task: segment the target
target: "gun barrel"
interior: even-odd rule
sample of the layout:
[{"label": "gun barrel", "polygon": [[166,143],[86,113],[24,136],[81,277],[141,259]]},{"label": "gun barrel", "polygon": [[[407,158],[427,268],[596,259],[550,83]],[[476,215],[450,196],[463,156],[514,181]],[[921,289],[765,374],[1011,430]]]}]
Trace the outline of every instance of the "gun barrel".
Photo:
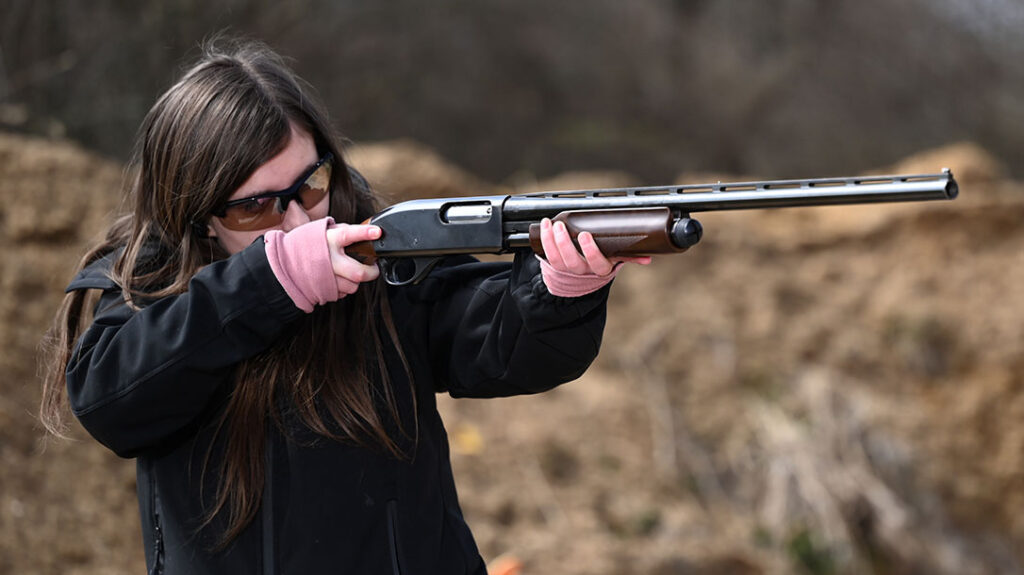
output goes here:
[{"label": "gun barrel", "polygon": [[573,209],[612,209],[666,206],[683,213],[709,211],[909,201],[952,199],[958,195],[958,187],[949,169],[935,174],[784,180],[631,188],[577,191],[547,192],[510,196],[502,207],[506,222],[530,220]]},{"label": "gun barrel", "polygon": [[[663,253],[683,251],[701,239],[699,225],[688,218],[689,213],[706,211],[949,199],[954,199],[959,189],[949,170],[934,174],[768,181],[570,191],[529,194],[410,200],[387,208],[368,221],[383,228],[381,238],[346,250],[367,261],[380,257],[385,278],[394,286],[417,282],[424,277],[440,256],[449,254],[500,253],[532,245],[530,228],[543,218],[561,215],[583,226],[579,231],[590,231],[608,253]],[[656,245],[633,241],[638,237],[650,238]],[[413,264],[410,270],[396,263],[400,261]],[[599,213],[612,209],[617,213]]]}]

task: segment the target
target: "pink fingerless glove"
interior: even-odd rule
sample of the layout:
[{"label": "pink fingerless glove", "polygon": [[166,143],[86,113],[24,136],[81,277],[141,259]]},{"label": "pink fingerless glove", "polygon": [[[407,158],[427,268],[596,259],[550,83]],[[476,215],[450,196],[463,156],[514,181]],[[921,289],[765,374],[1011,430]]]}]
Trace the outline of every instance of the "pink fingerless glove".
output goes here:
[{"label": "pink fingerless glove", "polygon": [[333,219],[329,217],[307,223],[286,233],[279,230],[272,230],[264,235],[267,256],[273,273],[297,307],[307,313],[311,313],[316,305],[321,305],[338,300],[338,290],[331,262],[329,247],[326,238],[326,230],[335,223]]},{"label": "pink fingerless glove", "polygon": [[594,292],[608,284],[617,274],[622,264],[616,264],[612,272],[605,276],[590,274],[580,275],[558,270],[553,267],[544,259],[539,257],[543,281],[549,292],[553,295],[561,297],[579,297]]}]

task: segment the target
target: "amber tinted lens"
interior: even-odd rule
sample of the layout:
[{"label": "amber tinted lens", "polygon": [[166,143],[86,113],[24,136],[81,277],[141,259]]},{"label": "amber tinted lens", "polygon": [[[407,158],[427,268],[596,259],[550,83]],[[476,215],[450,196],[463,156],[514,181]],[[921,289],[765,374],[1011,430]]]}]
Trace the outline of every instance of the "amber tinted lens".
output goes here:
[{"label": "amber tinted lens", "polygon": [[323,163],[298,186],[293,193],[279,192],[262,196],[256,196],[238,204],[227,207],[221,220],[226,228],[237,231],[250,231],[264,229],[279,225],[284,220],[284,212],[277,208],[279,202],[297,200],[305,210],[311,209],[321,202],[329,192],[332,170],[331,160],[327,160]]},{"label": "amber tinted lens", "polygon": [[242,204],[231,206],[226,209],[225,214],[221,219],[226,228],[237,231],[248,231],[268,228],[276,225],[283,221],[283,214],[276,209],[277,198],[269,197],[256,197]]},{"label": "amber tinted lens", "polygon": [[328,193],[332,174],[332,164],[329,160],[325,162],[307,178],[297,192],[300,201],[303,208],[307,210],[311,209],[321,202]]}]

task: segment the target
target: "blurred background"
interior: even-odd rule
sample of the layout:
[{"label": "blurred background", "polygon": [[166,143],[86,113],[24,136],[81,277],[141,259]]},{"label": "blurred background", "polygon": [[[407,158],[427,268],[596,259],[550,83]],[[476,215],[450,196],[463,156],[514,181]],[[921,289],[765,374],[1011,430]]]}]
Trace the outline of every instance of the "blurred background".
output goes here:
[{"label": "blurred background", "polygon": [[738,0],[612,0],[256,1],[3,0],[0,4],[0,199],[0,377],[0,573],[138,573],[144,570],[134,489],[134,467],[87,439],[45,442],[35,416],[38,393],[36,349],[79,257],[118,211],[122,165],[145,111],[199,53],[198,44],[219,32],[260,38],[287,56],[327,102],[339,130],[353,142],[347,154],[387,199],[558,189],[953,169],[963,190],[956,202],[705,214],[705,240],[693,251],[625,272],[616,281],[602,356],[583,380],[537,397],[492,401],[442,401],[463,505],[486,560],[513,558],[529,574],[903,573],[1024,573],[1024,362],[1019,353],[1024,340],[1024,163],[1024,4],[1018,0],[903,0],[742,2]]},{"label": "blurred background", "polygon": [[342,131],[355,141],[409,137],[426,144],[473,173],[499,182],[523,170],[543,175],[574,168],[625,169],[651,181],[667,180],[685,169],[773,175],[844,174],[884,164],[921,149],[964,139],[976,141],[998,157],[1017,160],[1023,145],[1024,14],[1019,1],[897,0],[831,1],[787,0],[759,3],[699,0],[479,1],[439,0],[426,4],[412,0],[384,2],[303,0],[268,2],[255,0],[134,2],[113,1],[4,0],[0,88],[5,126],[22,131],[67,137],[113,158],[123,158],[143,114],[197,52],[196,43],[222,29],[263,39],[294,59],[296,69],[322,91]]}]

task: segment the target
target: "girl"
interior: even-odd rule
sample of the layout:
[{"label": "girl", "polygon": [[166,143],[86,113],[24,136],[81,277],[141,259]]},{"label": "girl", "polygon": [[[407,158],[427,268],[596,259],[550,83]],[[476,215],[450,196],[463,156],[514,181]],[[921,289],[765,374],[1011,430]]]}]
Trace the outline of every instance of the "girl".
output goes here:
[{"label": "girl", "polygon": [[579,377],[598,353],[609,283],[620,260],[605,259],[587,234],[580,235],[581,255],[562,226],[543,222],[546,261],[520,253],[511,264],[450,257],[416,287],[388,288],[376,268],[346,256],[345,246],[379,237],[379,227],[355,224],[377,212],[376,200],[360,176],[346,166],[322,105],[271,50],[253,43],[237,43],[224,50],[213,48],[159,99],[144,121],[134,150],[128,191],[134,206],[85,257],[56,317],[41,415],[49,430],[62,433],[67,405],[89,433],[120,456],[135,458],[147,566],[151,573],[485,573],[485,567],[460,510],[451,472],[446,434],[435,405],[436,391],[459,397],[491,397],[540,392]]}]

